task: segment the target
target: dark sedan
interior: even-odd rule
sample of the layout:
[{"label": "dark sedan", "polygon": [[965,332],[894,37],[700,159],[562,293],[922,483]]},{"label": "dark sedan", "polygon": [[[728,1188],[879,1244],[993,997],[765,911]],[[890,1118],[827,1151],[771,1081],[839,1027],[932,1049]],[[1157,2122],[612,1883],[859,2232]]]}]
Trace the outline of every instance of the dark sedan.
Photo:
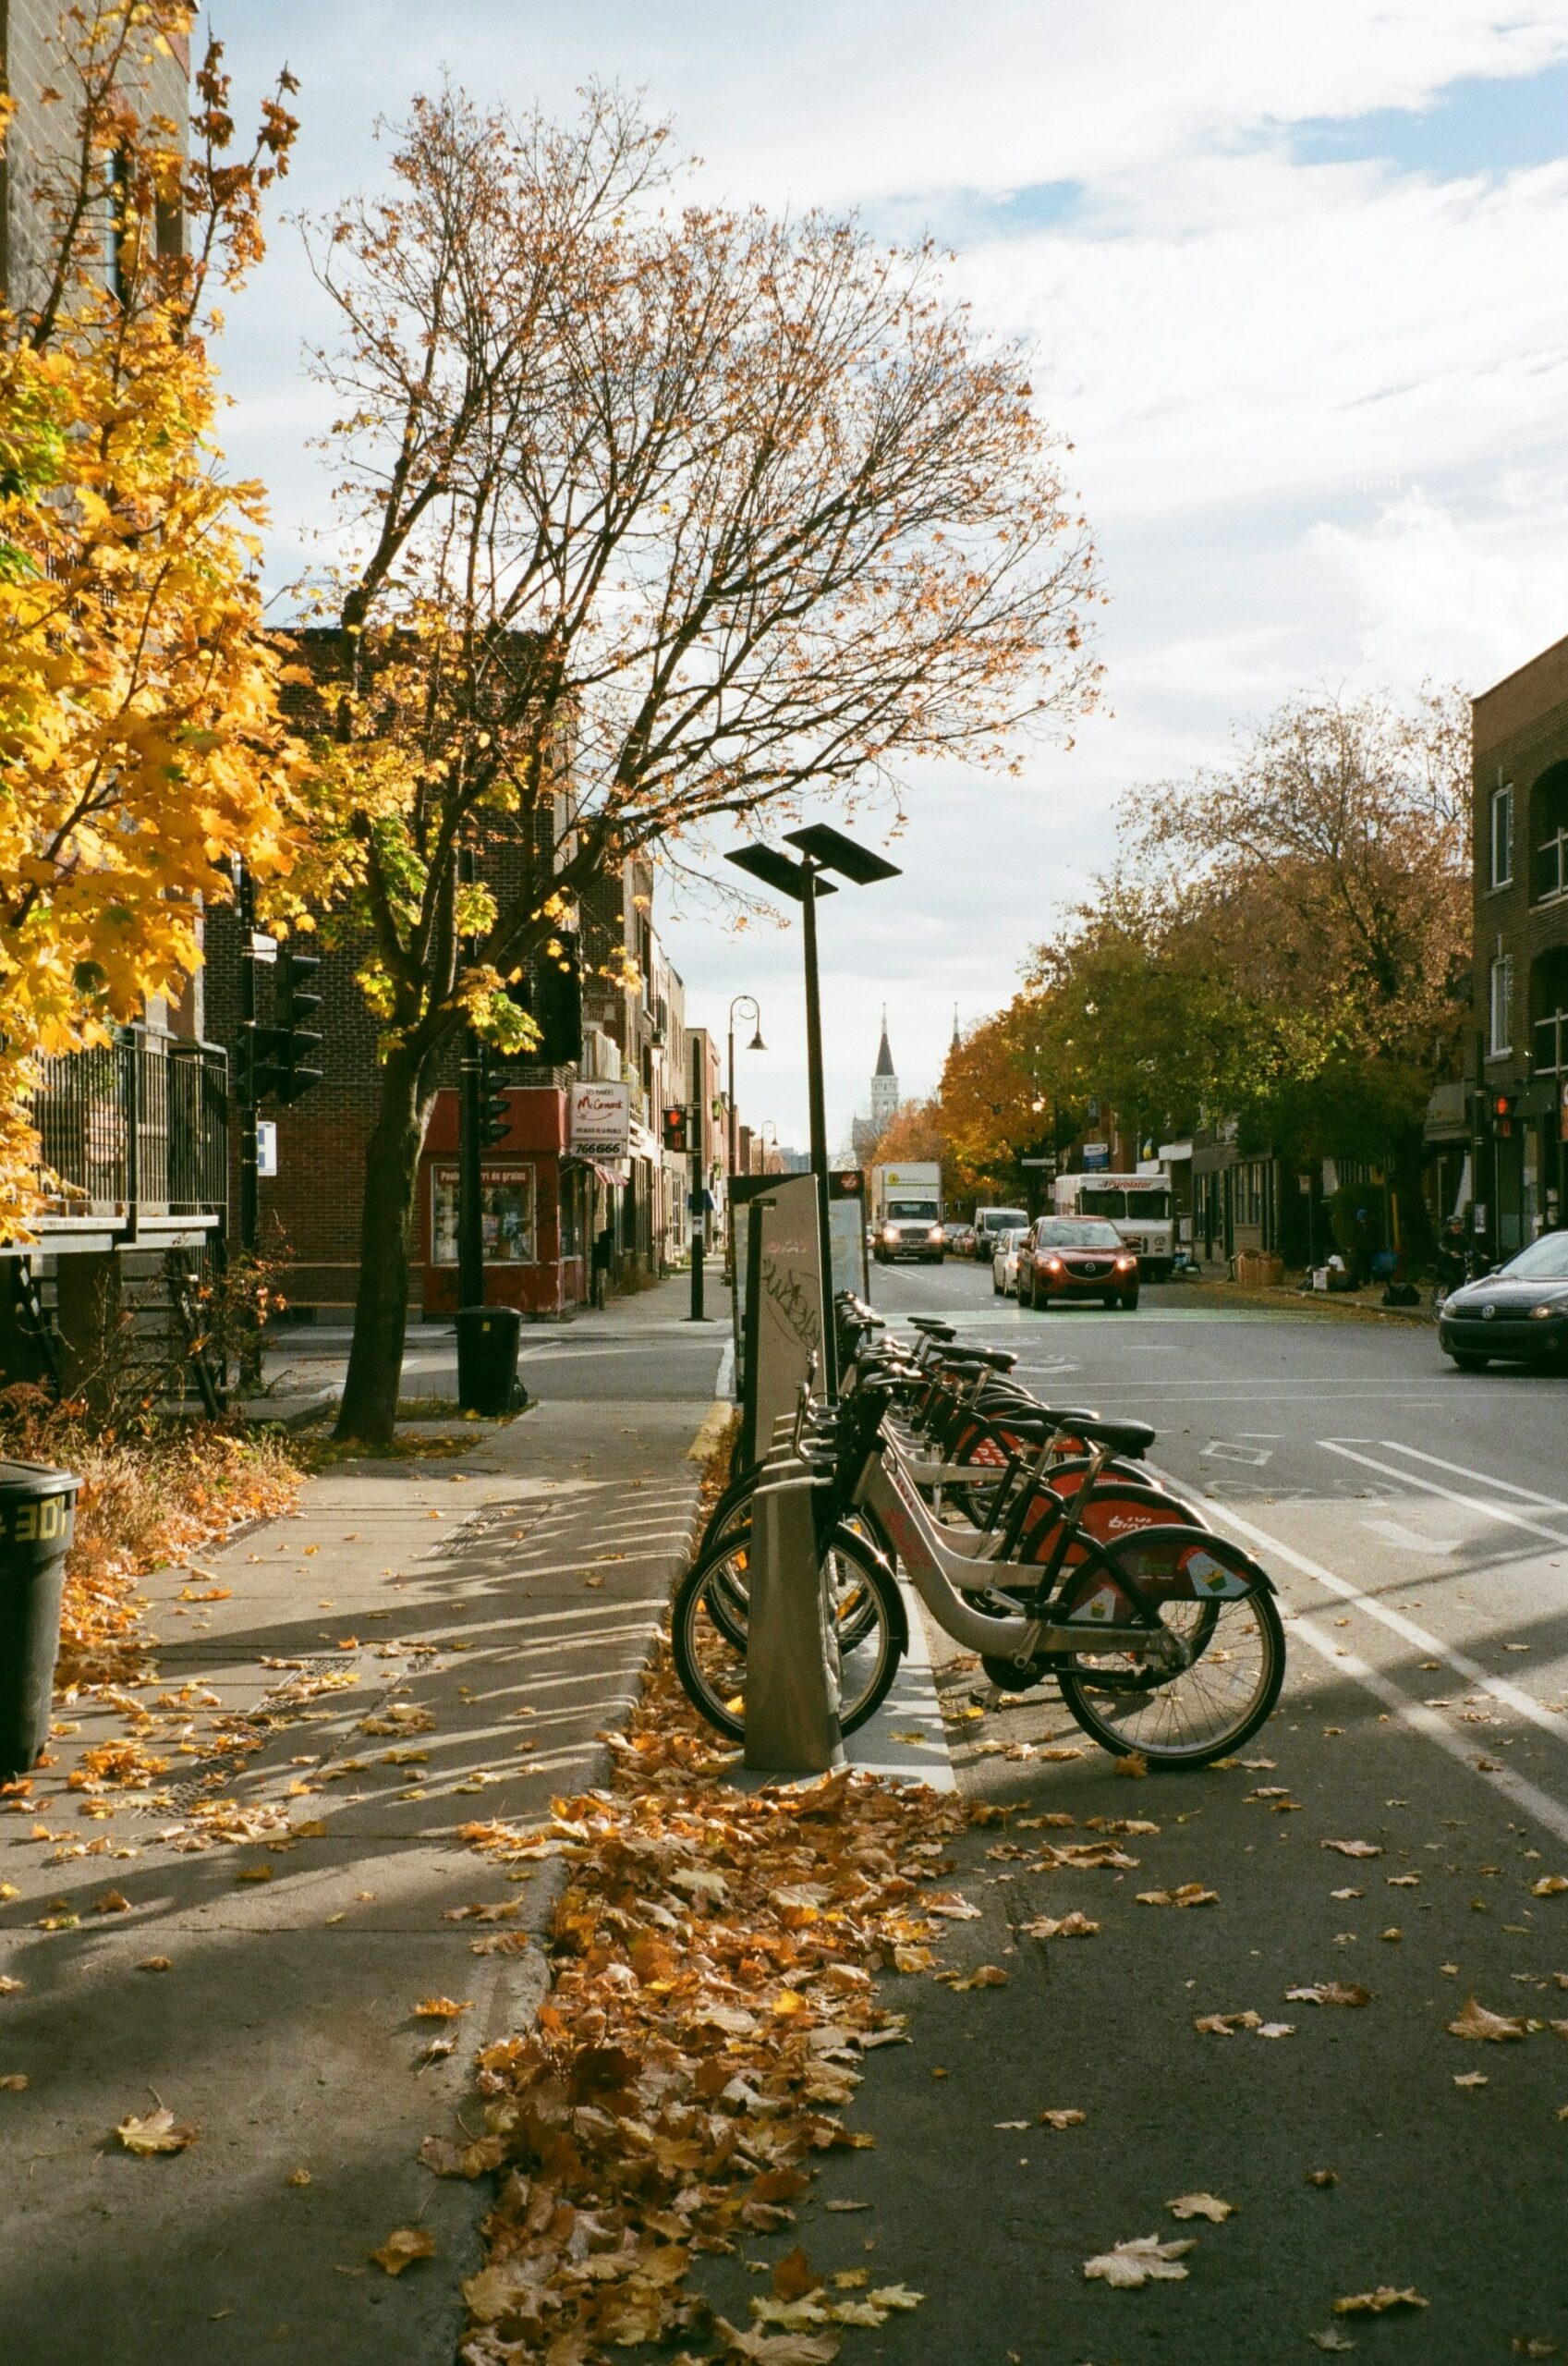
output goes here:
[{"label": "dark sedan", "polygon": [[1054,1302],[1090,1298],[1130,1310],[1138,1304],[1138,1263],[1111,1222],[1100,1219],[1045,1216],[1039,1219],[1019,1248],[1016,1291],[1020,1306],[1044,1309]]},{"label": "dark sedan", "polygon": [[1568,1364],[1568,1231],[1542,1235],[1496,1271],[1453,1292],[1444,1302],[1438,1320],[1439,1343],[1461,1370],[1478,1371],[1493,1360]]}]

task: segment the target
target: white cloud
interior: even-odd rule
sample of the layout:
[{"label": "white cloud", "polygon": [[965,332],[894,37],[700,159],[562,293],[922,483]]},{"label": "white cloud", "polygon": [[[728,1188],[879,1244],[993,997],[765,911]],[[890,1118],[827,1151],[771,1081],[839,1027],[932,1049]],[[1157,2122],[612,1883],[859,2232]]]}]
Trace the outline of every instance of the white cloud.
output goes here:
[{"label": "white cloud", "polygon": [[[580,0],[568,11],[525,0],[341,0],[333,10],[273,0],[225,30],[237,79],[253,87],[286,53],[303,81],[295,201],[319,206],[384,171],[369,127],[447,67],[482,97],[561,110],[591,75],[644,86],[724,195],[796,205],[860,203],[877,225],[952,224],[966,240],[954,281],[984,325],[1033,338],[1042,410],[1076,441],[1071,465],[1104,555],[1109,704],[1071,754],[1031,754],[1022,784],[985,785],[944,768],[916,784],[900,882],[839,897],[823,917],[831,1123],[836,1139],[866,1089],[884,994],[906,1085],[935,1081],[958,997],[966,1022],[1009,995],[1019,959],[1110,851],[1110,805],[1127,784],[1178,773],[1223,750],[1230,728],[1306,682],[1412,684],[1430,671],[1481,687],[1568,630],[1568,323],[1559,261],[1568,243],[1568,164],[1450,180],[1367,164],[1302,164],[1290,152],[1289,125],[1428,104],[1458,79],[1524,76],[1568,57],[1568,0],[1319,0],[1314,8],[1258,8],[1256,0],[807,0],[739,9],[710,0]],[[228,341],[232,457],[271,482],[286,572],[323,515],[326,473],[303,445],[323,409],[298,374],[298,339],[325,324],[290,235],[284,231]],[[761,995],[771,1055],[741,1062],[747,1107],[801,1140],[805,1100],[797,940],[793,931],[731,937],[695,911],[669,932],[698,1014],[716,1024],[739,986]],[[997,200],[1063,179],[1084,186],[1055,228],[996,237]]]}]

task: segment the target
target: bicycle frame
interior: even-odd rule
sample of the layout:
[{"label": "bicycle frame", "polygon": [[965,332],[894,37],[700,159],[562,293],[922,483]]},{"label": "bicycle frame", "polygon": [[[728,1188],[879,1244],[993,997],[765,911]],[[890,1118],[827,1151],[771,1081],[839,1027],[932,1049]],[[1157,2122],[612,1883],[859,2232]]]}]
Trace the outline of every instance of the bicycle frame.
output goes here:
[{"label": "bicycle frame", "polygon": [[[881,1452],[869,1458],[855,1497],[876,1511],[894,1543],[910,1581],[942,1629],[966,1648],[1023,1665],[1051,1653],[1128,1649],[1180,1663],[1183,1646],[1165,1628],[1154,1605],[1149,1604],[1146,1623],[1112,1627],[1100,1622],[1052,1621],[1039,1612],[993,1615],[978,1610],[963,1598],[966,1579],[972,1587],[976,1564],[966,1555],[954,1552],[930,1519],[915,1489],[893,1457]],[[1079,1502],[1069,1507],[1051,1558],[1039,1572],[1037,1601],[1043,1603],[1076,1533],[1089,1489],[1086,1485]]]}]

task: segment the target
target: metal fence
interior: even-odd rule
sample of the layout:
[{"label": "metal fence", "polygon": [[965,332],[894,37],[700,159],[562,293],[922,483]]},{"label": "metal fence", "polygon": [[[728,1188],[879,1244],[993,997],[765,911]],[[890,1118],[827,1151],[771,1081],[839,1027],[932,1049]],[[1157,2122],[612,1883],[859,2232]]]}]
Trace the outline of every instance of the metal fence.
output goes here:
[{"label": "metal fence", "polygon": [[41,1139],[41,1181],[46,1210],[55,1215],[108,1216],[132,1221],[140,1215],[190,1215],[225,1212],[227,1198],[228,1088],[226,1054],[219,1047],[139,1026],[120,1031],[116,1040],[102,1047],[43,1061],[31,1113]]}]

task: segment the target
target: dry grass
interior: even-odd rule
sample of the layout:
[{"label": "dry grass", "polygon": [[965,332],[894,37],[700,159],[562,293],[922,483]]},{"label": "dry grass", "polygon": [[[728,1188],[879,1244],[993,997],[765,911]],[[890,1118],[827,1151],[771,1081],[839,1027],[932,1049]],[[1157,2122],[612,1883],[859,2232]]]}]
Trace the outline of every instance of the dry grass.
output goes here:
[{"label": "dry grass", "polygon": [[122,1433],[86,1420],[79,1409],[53,1407],[43,1391],[24,1384],[0,1392],[0,1457],[46,1463],[76,1472],[82,1482],[67,1575],[58,1683],[62,1688],[126,1675],[140,1651],[138,1579],[170,1559],[201,1551],[253,1518],[273,1516],[293,1505],[302,1474],[286,1440],[275,1432],[256,1435],[219,1423]]}]

